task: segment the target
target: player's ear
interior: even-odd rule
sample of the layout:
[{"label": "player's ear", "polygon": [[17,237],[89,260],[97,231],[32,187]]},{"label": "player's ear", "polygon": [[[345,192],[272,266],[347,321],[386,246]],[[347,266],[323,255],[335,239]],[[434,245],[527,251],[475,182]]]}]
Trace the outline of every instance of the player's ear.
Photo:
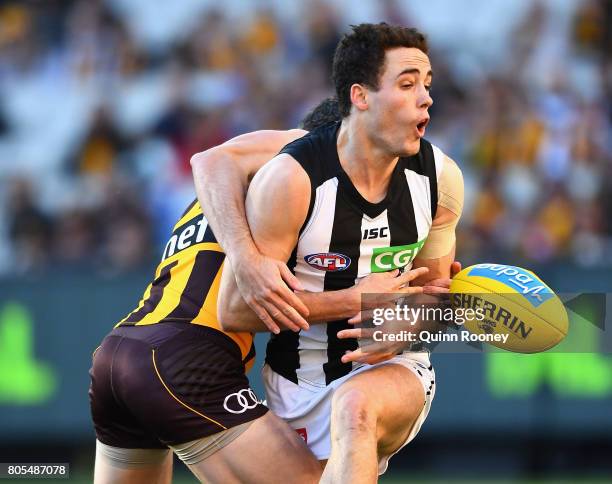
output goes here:
[{"label": "player's ear", "polygon": [[352,84],[350,90],[350,96],[351,102],[358,110],[362,111],[368,109],[368,104],[367,89],[360,84]]}]

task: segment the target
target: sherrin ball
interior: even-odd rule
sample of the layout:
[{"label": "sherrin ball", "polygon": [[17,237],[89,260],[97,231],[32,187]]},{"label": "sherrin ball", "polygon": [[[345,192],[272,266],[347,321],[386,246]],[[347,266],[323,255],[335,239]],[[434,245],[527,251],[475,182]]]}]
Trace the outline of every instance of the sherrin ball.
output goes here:
[{"label": "sherrin ball", "polygon": [[465,320],[465,327],[471,332],[477,334],[508,334],[506,341],[490,341],[493,345],[509,351],[521,353],[535,353],[548,350],[564,339],[568,332],[568,316],[565,308],[559,298],[550,287],[531,271],[516,266],[488,263],[482,263],[465,268],[452,279],[450,289],[451,304],[453,308],[473,309],[473,317]]}]

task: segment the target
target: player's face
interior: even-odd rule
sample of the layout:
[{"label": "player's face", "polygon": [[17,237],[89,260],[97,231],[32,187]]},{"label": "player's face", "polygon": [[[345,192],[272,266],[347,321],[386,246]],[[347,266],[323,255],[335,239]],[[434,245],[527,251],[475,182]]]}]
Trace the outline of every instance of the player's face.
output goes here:
[{"label": "player's face", "polygon": [[420,139],[425,135],[425,128],[429,120],[428,108],[434,103],[429,94],[432,77],[431,67],[428,56],[418,49],[401,47],[388,50],[385,56],[385,67],[381,77],[378,91],[368,91],[368,105],[367,114],[371,132],[386,149],[395,156],[404,156],[416,154],[420,148]]}]

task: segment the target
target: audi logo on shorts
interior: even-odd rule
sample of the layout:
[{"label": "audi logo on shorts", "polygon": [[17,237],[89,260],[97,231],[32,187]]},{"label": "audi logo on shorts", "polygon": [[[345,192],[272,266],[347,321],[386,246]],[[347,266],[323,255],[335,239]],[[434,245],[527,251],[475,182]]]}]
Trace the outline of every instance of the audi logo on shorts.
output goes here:
[{"label": "audi logo on shorts", "polygon": [[256,408],[257,405],[261,403],[257,398],[253,391],[248,387],[237,392],[227,395],[224,401],[224,408],[229,412],[235,414],[241,414],[248,410]]}]

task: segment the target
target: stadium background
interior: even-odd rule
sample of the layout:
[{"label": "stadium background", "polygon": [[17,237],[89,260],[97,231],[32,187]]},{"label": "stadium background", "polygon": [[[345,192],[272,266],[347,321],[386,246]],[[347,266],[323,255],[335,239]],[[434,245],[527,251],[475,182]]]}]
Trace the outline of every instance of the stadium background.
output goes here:
[{"label": "stadium background", "polygon": [[[466,204],[458,236],[458,259],[464,263],[493,261],[531,267],[558,292],[609,291],[612,286],[612,104],[612,2],[556,0],[382,1],[243,1],[176,0],[172,2],[141,0],[44,0],[38,1],[0,1],[0,461],[67,461],[86,483],[93,464],[93,434],[88,414],[87,391],[90,356],[105,332],[135,304],[152,273],[174,220],[194,196],[189,164],[190,156],[238,134],[255,129],[294,127],[306,111],[331,92],[329,80],[332,50],[350,23],[384,20],[419,27],[429,35],[434,71],[432,120],[426,136],[459,162],[465,176]],[[585,335],[588,353],[556,353],[549,355],[442,354],[434,358],[439,386],[431,415],[417,440],[392,461],[389,480],[416,479],[510,480],[611,479],[612,475],[612,346],[603,345],[596,330]],[[178,481],[192,482],[178,469]]]}]

